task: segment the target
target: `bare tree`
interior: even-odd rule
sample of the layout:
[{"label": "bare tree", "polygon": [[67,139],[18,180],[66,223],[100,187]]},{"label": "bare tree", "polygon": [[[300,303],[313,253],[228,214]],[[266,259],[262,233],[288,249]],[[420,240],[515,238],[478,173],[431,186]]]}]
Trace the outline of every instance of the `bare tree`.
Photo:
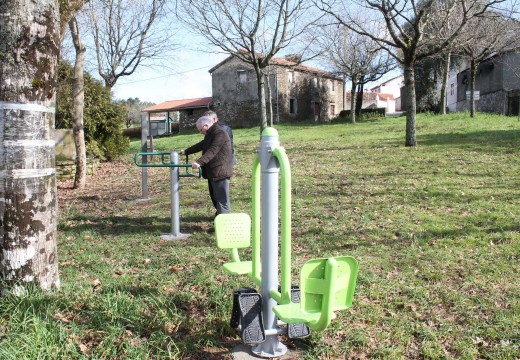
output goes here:
[{"label": "bare tree", "polygon": [[471,19],[467,27],[467,32],[461,36],[461,44],[458,48],[458,52],[469,60],[470,64],[470,97],[469,101],[470,113],[470,117],[475,117],[475,85],[477,73],[477,69],[480,63],[495,54],[501,52],[513,42],[516,40],[518,34],[510,33],[508,23],[509,21],[500,15],[493,12],[489,12],[483,17]]},{"label": "bare tree", "polygon": [[[463,30],[469,19],[481,16],[491,7],[504,2],[506,0],[421,0],[354,0],[347,5],[343,2],[339,2],[323,0],[315,0],[319,8],[333,16],[341,23],[357,33],[368,37],[375,41],[395,58],[401,65],[404,71],[405,85],[407,90],[405,100],[407,108],[405,146],[416,146],[416,104],[414,67],[417,61],[435,54],[449,46]],[[372,21],[366,22],[360,22],[351,16],[352,10],[345,7],[355,4],[373,15]],[[426,31],[429,29],[443,28],[443,24],[451,22],[456,12],[460,21],[447,32]],[[384,27],[375,33],[373,25],[384,24]],[[436,28],[430,25],[436,21]]]},{"label": "bare tree", "polygon": [[281,50],[288,47],[291,43],[301,38],[305,31],[317,18],[313,16],[309,2],[304,0],[257,0],[247,1],[201,0],[197,1],[185,0],[177,0],[183,13],[178,18],[185,22],[195,31],[212,44],[252,66],[256,72],[261,131],[267,126],[267,112],[265,88],[265,79],[271,59]]},{"label": "bare tree", "polygon": [[84,131],[84,121],[83,117],[84,109],[84,75],[85,49],[81,41],[78,24],[74,15],[69,22],[69,26],[76,53],[76,58],[74,66],[74,74],[72,90],[73,96],[72,116],[73,120],[73,130],[76,153],[76,168],[73,188],[83,188],[86,184],[86,149]]},{"label": "bare tree", "polygon": [[[374,41],[358,34],[340,24],[333,24],[322,28],[320,34],[317,38],[321,48],[321,57],[328,63],[332,73],[340,75],[344,80],[346,90],[346,81],[350,80],[351,84],[350,115],[350,123],[356,123],[356,86],[379,80],[384,75],[395,68],[396,65],[395,60]],[[346,102],[344,93],[344,109]]]},{"label": "bare tree", "polygon": [[58,0],[23,1],[19,0],[2,0],[0,4],[0,14],[9,16],[0,16],[0,169],[0,293],[23,293],[27,285],[32,283],[46,290],[59,287],[56,233],[57,223],[57,208],[54,131],[55,92],[60,41],[60,29]]},{"label": "bare tree", "polygon": [[134,73],[138,67],[144,64],[166,65],[161,60],[167,59],[171,62],[171,51],[175,46],[171,32],[172,26],[158,26],[166,14],[166,0],[89,0],[89,23],[96,52],[98,73],[102,78],[107,89],[111,90],[120,77],[128,76]]}]

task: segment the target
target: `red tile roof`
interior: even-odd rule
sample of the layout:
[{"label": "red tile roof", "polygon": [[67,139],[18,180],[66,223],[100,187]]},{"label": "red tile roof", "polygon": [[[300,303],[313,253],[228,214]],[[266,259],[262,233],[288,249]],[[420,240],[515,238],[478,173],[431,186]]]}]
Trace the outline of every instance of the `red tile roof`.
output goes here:
[{"label": "red tile roof", "polygon": [[[291,67],[298,71],[307,72],[313,73],[322,76],[324,76],[341,80],[341,78],[333,74],[319,69],[304,65],[299,64],[295,62],[280,58],[273,57],[271,59],[271,63],[281,65],[279,66]],[[210,69],[209,72],[211,73],[219,67],[230,60],[233,59],[234,55],[231,55]]]},{"label": "red tile roof", "polygon": [[209,108],[213,101],[212,97],[206,97],[202,98],[198,98],[179,100],[174,100],[166,101],[162,103],[148,107],[142,110],[145,112],[154,112],[169,111],[173,111],[191,108],[198,108],[205,107]]}]

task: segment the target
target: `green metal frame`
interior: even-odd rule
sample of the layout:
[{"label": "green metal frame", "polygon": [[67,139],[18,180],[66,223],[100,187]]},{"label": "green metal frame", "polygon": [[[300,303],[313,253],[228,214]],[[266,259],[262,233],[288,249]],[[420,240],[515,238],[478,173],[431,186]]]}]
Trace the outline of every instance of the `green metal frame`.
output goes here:
[{"label": "green metal frame", "polygon": [[[316,259],[308,261],[302,268],[300,276],[300,303],[292,303],[291,298],[291,179],[290,163],[283,147],[277,147],[272,150],[273,156],[278,160],[281,174],[281,183],[280,187],[281,199],[280,209],[281,227],[281,271],[280,292],[274,289],[268,294],[279,304],[272,309],[281,321],[292,324],[304,323],[314,330],[323,330],[329,325],[335,310],[342,310],[351,306],[354,294],[358,270],[358,262],[350,256],[331,257],[326,259]],[[231,262],[224,264],[224,268],[233,274],[247,274],[258,286],[262,286],[260,253],[261,245],[260,229],[261,205],[261,169],[258,153],[253,159],[252,194],[252,222],[246,214],[222,214],[217,216],[215,220],[215,232],[219,248],[231,249]],[[248,247],[251,242],[248,237],[250,231],[252,239],[252,261],[241,261],[238,252],[238,248]],[[238,243],[236,238],[237,234],[231,234],[232,228],[240,232]]]},{"label": "green metal frame", "polygon": [[[135,154],[134,155],[134,162],[136,166],[143,167],[172,167],[185,168],[185,173],[183,174],[179,173],[179,177],[195,177],[202,178],[202,170],[199,167],[198,174],[188,171],[191,169],[191,165],[188,161],[188,157],[186,154],[186,163],[182,164],[175,164],[171,162],[171,152],[140,152]],[[143,157],[146,157],[149,156],[152,158],[155,156],[160,157],[160,163],[143,163],[142,161]],[[141,162],[138,162],[140,158]]]}]

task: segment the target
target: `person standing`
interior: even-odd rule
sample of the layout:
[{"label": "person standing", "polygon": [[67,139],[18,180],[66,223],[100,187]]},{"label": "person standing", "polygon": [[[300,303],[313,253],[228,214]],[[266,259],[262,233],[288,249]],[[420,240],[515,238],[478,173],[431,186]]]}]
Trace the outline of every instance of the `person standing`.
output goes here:
[{"label": "person standing", "polygon": [[184,150],[180,151],[180,155],[190,155],[202,151],[202,156],[190,165],[195,171],[202,167],[202,177],[208,180],[208,188],[212,202],[216,210],[215,216],[222,213],[231,213],[230,190],[230,179],[233,173],[232,166],[232,158],[231,141],[226,131],[215,123],[209,116],[202,116],[196,122],[196,127],[200,133],[204,135],[204,139]]},{"label": "person standing", "polygon": [[203,115],[203,116],[207,116],[211,118],[214,124],[215,123],[216,123],[225,130],[230,138],[232,151],[232,165],[235,165],[237,161],[236,161],[234,144],[233,139],[233,133],[231,127],[222,121],[218,119],[216,112],[212,110],[207,110]]}]

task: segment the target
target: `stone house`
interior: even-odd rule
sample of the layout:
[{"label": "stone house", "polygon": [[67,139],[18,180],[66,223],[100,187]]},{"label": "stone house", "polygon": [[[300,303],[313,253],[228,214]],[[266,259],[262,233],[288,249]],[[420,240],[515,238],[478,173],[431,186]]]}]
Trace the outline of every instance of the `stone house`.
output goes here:
[{"label": "stone house", "polygon": [[[344,107],[343,101],[344,85],[341,78],[321,70],[298,64],[290,59],[272,58],[266,81],[266,98],[271,100],[273,111],[273,123],[305,121],[311,119],[315,121],[327,121],[336,116]],[[230,56],[209,70],[212,77],[213,108],[222,120],[233,127],[247,127],[259,125],[259,113],[257,79],[256,74],[252,66],[233,56]]]},{"label": "stone house", "polygon": [[[519,107],[520,85],[520,51],[517,49],[508,51],[490,57],[478,65],[475,83],[475,90],[479,92],[480,97],[476,104],[477,111],[495,113],[507,115],[518,115]],[[469,103],[466,94],[470,89],[470,73],[469,64],[467,63],[458,68],[465,69],[458,72],[456,77],[450,77],[448,88],[448,95],[453,93],[456,97],[456,111],[465,111],[469,109]],[[453,104],[453,95],[447,99]]]}]

